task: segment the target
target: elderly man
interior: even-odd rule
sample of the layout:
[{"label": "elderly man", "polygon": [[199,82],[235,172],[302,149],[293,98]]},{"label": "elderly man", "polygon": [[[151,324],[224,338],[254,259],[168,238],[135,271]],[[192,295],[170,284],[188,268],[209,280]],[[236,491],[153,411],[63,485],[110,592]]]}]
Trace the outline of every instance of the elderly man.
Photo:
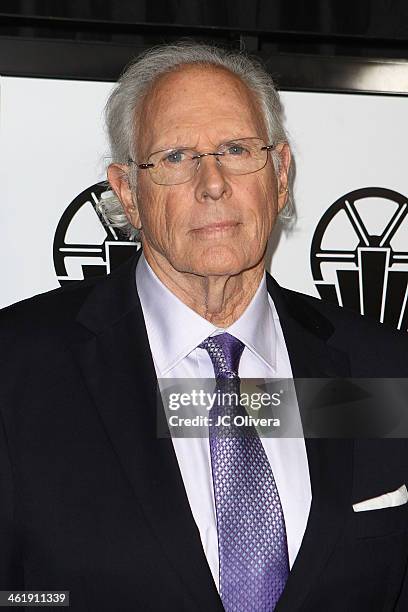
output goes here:
[{"label": "elderly man", "polygon": [[143,251],[108,277],[51,292],[4,310],[0,328],[3,350],[0,435],[0,589],[70,590],[70,607],[76,611],[151,610],[256,612],[407,610],[407,507],[408,460],[406,440],[328,440],[261,438],[252,429],[249,436],[217,436],[209,426],[209,437],[163,438],[157,436],[156,379],[215,378],[239,387],[239,378],[344,377],[406,377],[406,337],[321,301],[280,288],[265,271],[265,246],[278,216],[288,205],[290,151],[282,124],[278,97],[268,73],[245,56],[205,46],[184,44],[154,49],[130,64],[107,103],[107,116],[113,162],[107,171],[114,194],[106,212],[115,223],[141,240]]}]

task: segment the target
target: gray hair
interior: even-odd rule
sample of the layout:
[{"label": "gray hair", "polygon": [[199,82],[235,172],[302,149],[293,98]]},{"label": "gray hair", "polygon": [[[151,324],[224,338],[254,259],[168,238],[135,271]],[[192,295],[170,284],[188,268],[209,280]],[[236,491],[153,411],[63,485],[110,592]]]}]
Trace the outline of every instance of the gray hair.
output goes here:
[{"label": "gray hair", "polygon": [[[141,118],[138,113],[139,109],[155,83],[162,75],[180,69],[184,66],[194,64],[224,68],[241,79],[255,97],[263,114],[266,130],[270,143],[289,142],[283,125],[282,110],[278,93],[272,78],[258,60],[250,57],[241,52],[193,42],[183,42],[159,46],[150,49],[136,58],[127,66],[109,97],[105,110],[106,123],[111,153],[112,163],[128,164],[129,158],[135,158],[136,143]],[[138,240],[138,232],[128,220],[119,200],[113,192],[106,192],[102,197],[98,206],[100,212],[112,225],[119,228],[132,240]],[[290,165],[288,202],[280,214],[281,220],[290,219],[293,215],[292,187],[293,181],[293,164]],[[136,191],[137,167],[129,171],[129,178],[134,194]],[[280,166],[280,157],[277,151],[272,151],[272,159],[277,173]]]}]

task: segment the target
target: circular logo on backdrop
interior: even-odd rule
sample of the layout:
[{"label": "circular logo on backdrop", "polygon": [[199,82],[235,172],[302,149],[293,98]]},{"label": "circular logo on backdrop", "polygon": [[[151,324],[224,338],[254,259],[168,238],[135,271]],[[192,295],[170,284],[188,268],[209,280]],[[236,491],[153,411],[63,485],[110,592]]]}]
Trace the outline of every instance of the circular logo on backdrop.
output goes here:
[{"label": "circular logo on backdrop", "polygon": [[408,201],[404,195],[388,189],[376,187],[370,187],[353,191],[341,197],[327,209],[318,223],[312,240],[311,253],[311,265],[313,278],[317,289],[322,298],[353,309],[362,314],[367,315],[400,329],[407,330],[408,326]]},{"label": "circular logo on backdrop", "polygon": [[110,227],[108,222],[101,213],[97,211],[96,206],[104,193],[109,193],[105,181],[93,185],[86,189],[73,199],[64,212],[58,224],[54,237],[53,252],[55,271],[60,284],[108,274],[115,268],[135,253],[135,249],[140,248],[140,243],[129,240],[123,236],[117,228]]}]

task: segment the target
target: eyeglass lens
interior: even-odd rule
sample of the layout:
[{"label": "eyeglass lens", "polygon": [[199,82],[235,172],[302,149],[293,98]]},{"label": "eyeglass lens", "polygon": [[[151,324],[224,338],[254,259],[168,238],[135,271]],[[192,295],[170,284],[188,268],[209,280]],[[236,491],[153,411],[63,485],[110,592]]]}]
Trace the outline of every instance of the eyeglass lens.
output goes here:
[{"label": "eyeglass lens", "polygon": [[154,166],[148,169],[154,182],[164,185],[179,184],[192,179],[200,164],[202,158],[209,156],[215,157],[220,167],[230,174],[247,174],[255,172],[263,168],[266,164],[268,152],[262,139],[254,138],[247,138],[226,143],[220,146],[216,152],[206,153],[201,153],[193,149],[176,149],[163,151],[151,154],[147,160]]}]

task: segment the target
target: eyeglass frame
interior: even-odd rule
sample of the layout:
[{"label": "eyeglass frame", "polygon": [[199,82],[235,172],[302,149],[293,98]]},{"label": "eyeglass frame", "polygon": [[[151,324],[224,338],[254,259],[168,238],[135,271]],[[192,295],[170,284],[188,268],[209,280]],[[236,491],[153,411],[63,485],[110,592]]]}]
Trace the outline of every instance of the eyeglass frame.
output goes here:
[{"label": "eyeglass frame", "polygon": [[[268,158],[268,152],[276,148],[276,144],[271,144],[260,147],[260,150],[266,150],[267,154],[265,165],[258,169],[247,173],[241,173],[236,176],[243,176],[247,174],[251,174],[257,172],[266,166]],[[138,163],[131,158],[128,158],[128,165],[131,163],[135,164],[138,168],[143,170],[157,167],[158,164],[148,163]],[[199,160],[204,157],[210,156],[214,156],[216,157],[225,155],[225,153],[219,152],[213,152],[201,153],[197,152],[197,154],[190,159],[195,160]],[[182,147],[178,149],[176,148],[165,149],[152,152],[149,154],[148,159],[153,155],[161,153],[183,150],[194,150],[187,147]],[[224,145],[233,144],[234,142],[242,140],[255,139],[259,140],[263,142],[263,139],[258,137],[241,137],[234,140],[224,142],[219,145],[219,147]],[[188,182],[193,179],[194,174],[192,174],[192,177],[183,182]],[[196,172],[198,171],[199,163],[196,168]],[[170,186],[171,184],[167,185],[165,184],[162,186]]]}]

